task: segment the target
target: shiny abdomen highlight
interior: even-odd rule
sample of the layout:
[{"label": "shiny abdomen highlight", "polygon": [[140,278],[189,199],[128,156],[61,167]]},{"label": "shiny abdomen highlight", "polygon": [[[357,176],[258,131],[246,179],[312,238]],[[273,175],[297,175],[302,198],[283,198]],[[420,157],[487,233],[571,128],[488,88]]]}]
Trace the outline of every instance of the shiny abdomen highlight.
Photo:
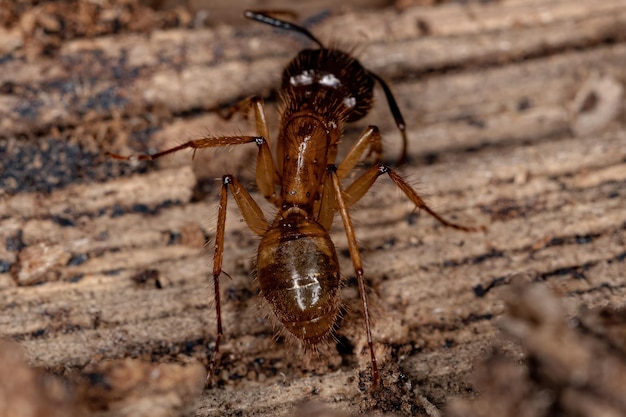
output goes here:
[{"label": "shiny abdomen highlight", "polygon": [[333,328],[339,309],[339,285],[340,279],[338,262],[334,246],[326,230],[316,222],[306,219],[301,213],[277,219],[260,244],[257,261],[259,285],[262,293],[280,322],[296,337],[308,343],[314,344],[325,338]]}]

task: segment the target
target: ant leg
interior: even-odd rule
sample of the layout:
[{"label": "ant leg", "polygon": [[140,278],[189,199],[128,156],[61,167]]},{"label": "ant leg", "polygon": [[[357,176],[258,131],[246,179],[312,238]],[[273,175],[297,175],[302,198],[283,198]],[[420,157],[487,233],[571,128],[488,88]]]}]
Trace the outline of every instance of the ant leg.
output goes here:
[{"label": "ant leg", "polygon": [[[232,145],[238,145],[250,143],[256,143],[259,149],[257,157],[256,178],[258,187],[266,199],[275,204],[278,198],[276,194],[275,187],[277,179],[277,175],[270,147],[268,141],[265,136],[255,136],[242,135],[238,136],[221,136],[207,137],[191,140],[182,144],[151,155],[144,154],[125,156],[108,152],[106,154],[110,157],[115,159],[129,161],[146,160],[151,161],[176,152],[186,149],[192,149],[195,154],[198,149],[220,147]],[[255,112],[257,115],[257,129],[261,126],[261,131],[267,134],[267,127],[264,114],[262,101],[255,106]]]},{"label": "ant leg", "polygon": [[264,102],[262,98],[257,96],[252,96],[249,100],[249,106],[254,107],[256,130],[258,135],[263,137],[267,140],[269,145],[269,132],[268,125],[266,119],[264,107]]},{"label": "ant leg", "polygon": [[361,160],[366,150],[368,151],[368,155],[372,153],[376,155],[376,162],[379,162],[382,154],[382,139],[379,131],[376,126],[370,126],[363,131],[342,162],[338,165],[337,174],[340,180],[345,179],[349,173]]},{"label": "ant leg", "polygon": [[223,181],[223,187],[229,186],[233,189],[231,193],[247,225],[253,232],[259,236],[263,236],[267,231],[269,227],[262,210],[249,193],[235,177],[229,174],[224,176]]},{"label": "ant leg", "polygon": [[[341,182],[360,161],[367,150],[368,154],[374,153],[378,162],[382,153],[382,142],[380,134],[376,126],[370,126],[363,131],[342,162],[338,165],[337,172],[337,176]],[[326,230],[330,230],[334,217],[336,204],[331,180],[328,176],[324,182],[321,200],[316,207],[317,216],[317,220]]]},{"label": "ant leg", "polygon": [[[253,96],[249,98],[249,105],[254,109],[256,130],[259,136],[265,138],[266,143],[265,152],[263,155],[263,164],[257,162],[256,177],[257,183],[263,193],[265,198],[272,203],[277,204],[277,197],[273,186],[281,184],[281,179],[273,159],[271,152],[269,129],[266,118],[263,99],[257,96]],[[282,143],[278,144],[278,155],[282,155],[281,150]],[[278,162],[281,164],[282,160]]]},{"label": "ant leg", "polygon": [[222,185],[220,193],[220,199],[216,232],[215,239],[215,246],[213,264],[214,297],[216,310],[217,324],[217,334],[213,354],[209,364],[207,376],[207,385],[211,385],[211,381],[219,359],[219,348],[220,342],[223,336],[219,279],[222,273],[222,266],[224,246],[224,241],[226,217],[228,197],[228,186],[232,187],[232,194],[241,212],[248,227],[255,233],[260,236],[266,232],[269,226],[265,219],[262,211],[245,188],[239,182],[236,178],[231,175],[225,175],[222,180]]},{"label": "ant leg", "polygon": [[406,162],[408,143],[406,132],[406,126],[403,117],[391,90],[384,80],[376,74],[368,70],[369,75],[377,81],[384,91],[388,104],[390,110],[402,137],[403,144],[401,156],[397,164],[398,166],[402,165]]},{"label": "ant leg", "polygon": [[224,245],[224,240],[227,202],[227,188],[226,181],[223,181],[220,193],[220,199],[216,232],[215,239],[215,243],[213,264],[214,299],[215,303],[217,323],[217,334],[213,354],[210,360],[206,380],[206,385],[210,387],[213,375],[219,360],[219,347],[223,334],[221,311],[221,304],[219,278],[222,272],[222,265]]},{"label": "ant leg", "polygon": [[346,190],[346,201],[349,206],[354,204],[362,198],[380,175],[387,174],[396,185],[419,209],[423,209],[437,220],[444,226],[468,232],[482,231],[484,234],[486,230],[485,226],[473,227],[469,227],[448,221],[443,218],[428,206],[414,188],[409,185],[402,177],[389,167],[381,163],[379,163],[366,171],[349,186]]},{"label": "ant leg", "polygon": [[337,205],[344,225],[344,229],[346,233],[350,254],[358,283],[361,301],[362,303],[366,329],[367,339],[371,357],[373,387],[378,388],[380,377],[377,362],[374,351],[368,305],[365,289],[361,256],[358,247],[354,230],[340,181],[337,174],[337,165],[329,165],[327,168],[331,179]]},{"label": "ant leg", "polygon": [[[337,176],[341,182],[362,159],[366,151],[368,155],[374,153],[378,163],[382,154],[382,139],[377,126],[370,126],[363,131],[342,162],[338,165],[337,172]],[[317,220],[326,230],[330,230],[334,217],[336,205],[332,183],[330,177],[327,177],[324,182],[321,200],[316,208],[317,216]],[[352,204],[348,203],[349,207]]]},{"label": "ant leg", "polygon": [[335,194],[331,177],[327,176],[325,177],[321,193],[321,199],[315,208],[317,215],[316,220],[325,230],[330,231],[334,218],[336,205],[335,198]]},{"label": "ant leg", "polygon": [[280,185],[281,181],[272,157],[268,150],[271,149],[269,130],[268,124],[266,118],[263,98],[256,96],[252,96],[242,100],[238,103],[230,108],[227,114],[222,116],[228,119],[235,113],[240,111],[246,115],[250,108],[254,108],[256,132],[258,136],[264,138],[267,143],[266,149],[262,149],[263,155],[258,156],[264,160],[257,163],[256,177],[257,183],[265,198],[276,205],[277,197],[274,192],[274,185]]},{"label": "ant leg", "polygon": [[227,136],[205,137],[198,139],[191,140],[179,145],[154,154],[142,154],[126,156],[108,152],[105,153],[108,156],[115,159],[129,161],[142,161],[144,160],[151,161],[176,152],[186,149],[192,149],[194,154],[199,149],[244,144],[254,142],[258,139],[256,136],[243,136]]}]

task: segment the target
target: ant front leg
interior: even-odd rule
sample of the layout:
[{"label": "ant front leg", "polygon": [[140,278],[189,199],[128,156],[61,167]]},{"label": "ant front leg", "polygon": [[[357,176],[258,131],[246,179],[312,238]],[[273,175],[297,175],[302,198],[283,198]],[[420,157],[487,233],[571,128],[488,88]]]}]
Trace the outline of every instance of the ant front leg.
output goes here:
[{"label": "ant front leg", "polygon": [[[264,138],[267,143],[262,155],[258,156],[264,160],[257,160],[256,179],[260,189],[266,199],[276,205],[278,205],[278,198],[273,187],[281,185],[281,180],[269,150],[271,149],[268,122],[267,124],[263,98],[256,96],[252,96],[242,100],[238,103],[230,108],[227,113],[219,115],[228,121],[235,113],[240,112],[246,116],[251,108],[254,110],[256,131],[258,136]],[[281,153],[281,143],[279,143],[278,148],[279,156]],[[278,168],[281,169],[282,161],[278,160]]]},{"label": "ant front leg", "polygon": [[[357,164],[363,160],[363,156],[374,154],[377,162],[380,161],[382,154],[382,139],[377,126],[370,126],[363,131],[342,162],[337,166],[336,175],[341,182],[354,168]],[[317,220],[326,230],[330,231],[334,217],[336,205],[335,198],[331,177],[327,177],[324,182],[323,188],[322,199],[317,204],[316,210],[317,214]]]},{"label": "ant front leg", "polygon": [[115,159],[129,161],[151,161],[162,157],[171,154],[187,149],[191,149],[194,155],[198,149],[206,148],[221,147],[231,145],[236,145],[254,142],[258,138],[255,136],[217,136],[215,137],[206,137],[198,139],[194,139],[179,145],[154,154],[142,154],[126,156],[108,152],[105,154],[108,156]]},{"label": "ant front leg", "polygon": [[[277,197],[274,192],[274,186],[281,184],[280,176],[277,171],[271,156],[271,152],[265,152],[263,155],[263,162],[258,161],[256,173],[257,184],[267,200],[277,205]],[[270,140],[269,129],[265,113],[264,102],[262,98],[257,96],[251,96],[241,101],[230,109],[230,115],[235,112],[240,111],[245,114],[251,107],[254,111],[255,117],[255,124],[257,135],[264,138],[267,143],[266,150],[271,149]],[[278,155],[282,155],[280,147],[283,146],[279,141],[278,148]],[[281,170],[282,161],[279,159],[278,164]]]},{"label": "ant front leg", "polygon": [[365,153],[367,150],[367,156],[374,154],[376,162],[380,162],[382,155],[382,139],[379,131],[376,126],[368,126],[360,135],[355,144],[353,145],[344,159],[337,167],[337,175],[341,181],[346,178],[350,171],[352,171],[357,164],[362,161]]},{"label": "ant front leg", "polygon": [[249,193],[239,182],[233,175],[225,175],[222,180],[222,185],[220,193],[220,199],[214,249],[213,268],[214,295],[217,323],[217,334],[213,354],[209,364],[206,382],[209,386],[219,360],[219,346],[223,335],[223,331],[221,311],[221,303],[219,279],[222,273],[222,264],[223,258],[225,229],[228,195],[228,188],[232,186],[232,194],[241,212],[248,227],[255,233],[260,236],[265,234],[269,226],[258,204],[254,201]]},{"label": "ant front leg", "polygon": [[[221,136],[207,137],[191,140],[182,144],[154,154],[144,154],[125,156],[107,152],[108,156],[115,159],[129,161],[139,161],[146,160],[151,161],[176,152],[186,149],[191,149],[194,153],[199,149],[221,147],[232,145],[238,145],[252,143],[256,143],[259,149],[257,156],[256,181],[259,189],[266,199],[275,204],[278,198],[275,189],[275,185],[278,181],[274,162],[268,140],[263,136],[253,136],[241,135],[239,136]],[[266,132],[267,127],[261,131]],[[262,102],[260,106],[262,113]]]},{"label": "ant front leg", "polygon": [[328,169],[338,209],[342,219],[347,238],[350,256],[352,260],[359,288],[366,328],[367,342],[369,347],[371,359],[373,388],[378,389],[380,379],[378,367],[373,345],[373,341],[371,333],[371,325],[368,305],[364,282],[362,262],[353,225],[348,210],[348,205],[344,197],[344,193],[337,172],[337,165],[329,165]]}]

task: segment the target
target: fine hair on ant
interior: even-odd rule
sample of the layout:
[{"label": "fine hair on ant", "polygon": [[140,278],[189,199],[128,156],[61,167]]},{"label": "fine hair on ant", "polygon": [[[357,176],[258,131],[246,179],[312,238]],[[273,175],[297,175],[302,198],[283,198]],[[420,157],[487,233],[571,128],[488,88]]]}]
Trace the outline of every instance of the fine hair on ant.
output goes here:
[{"label": "fine hair on ant", "polygon": [[[376,126],[369,126],[361,134],[341,162],[336,162],[338,145],[346,123],[362,119],[372,107],[374,81],[381,86],[404,142],[401,163],[406,157],[406,137],[404,120],[389,87],[380,77],[364,68],[355,58],[338,49],[327,48],[305,28],[274,17],[268,12],[245,11],[245,17],[268,25],[304,34],[320,48],[302,50],[284,69],[280,94],[280,125],[276,147],[276,158],[272,154],[263,100],[255,96],[242,101],[234,108],[254,111],[257,135],[211,136],[195,139],[152,155],[125,156],[109,153],[112,158],[123,160],[153,160],[184,149],[200,149],[254,143],[258,148],[256,168],[256,184],[263,197],[276,207],[277,215],[269,222],[260,207],[234,175],[228,174],[222,177],[212,270],[217,322],[217,333],[213,355],[209,366],[208,383],[214,373],[223,336],[220,290],[228,194],[232,195],[248,228],[260,237],[256,265],[260,293],[285,329],[308,346],[314,346],[331,336],[340,312],[340,272],[337,254],[329,233],[336,211],[340,215],[347,238],[348,247],[358,285],[371,361],[373,387],[378,387],[380,377],[371,332],[371,323],[364,281],[362,262],[349,209],[361,199],[380,176],[386,174],[415,206],[427,212],[444,226],[464,231],[478,231],[481,227],[468,227],[447,221],[426,205],[418,193],[394,170],[380,161],[382,151],[381,136]],[[342,183],[365,156],[373,153],[378,161],[345,187]]]}]

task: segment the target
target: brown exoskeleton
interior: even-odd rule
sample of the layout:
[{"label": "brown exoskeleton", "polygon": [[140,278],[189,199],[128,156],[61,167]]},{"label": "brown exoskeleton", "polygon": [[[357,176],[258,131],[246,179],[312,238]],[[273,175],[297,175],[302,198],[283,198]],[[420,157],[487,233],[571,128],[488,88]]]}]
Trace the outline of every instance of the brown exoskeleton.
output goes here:
[{"label": "brown exoskeleton", "polygon": [[337,254],[329,233],[335,212],[339,212],[347,237],[349,250],[358,284],[371,360],[373,384],[378,385],[379,373],[373,346],[369,311],[364,282],[361,258],[348,209],[362,198],[379,176],[386,174],[418,208],[423,209],[445,226],[465,231],[480,230],[449,222],[428,207],[419,195],[401,176],[388,166],[379,162],[365,171],[346,188],[341,183],[367,153],[381,154],[381,138],[377,128],[371,125],[363,132],[342,161],[336,165],[338,145],[345,123],[361,119],[371,109],[374,81],[378,82],[383,88],[392,113],[404,139],[402,161],[406,155],[406,138],[403,119],[388,86],[376,75],[366,69],[349,54],[337,49],[326,48],[306,29],[263,13],[246,11],[247,18],[304,34],[319,45],[318,49],[304,49],[287,65],[282,76],[280,122],[276,160],[272,155],[263,102],[259,97],[252,97],[239,104],[254,109],[257,136],[224,136],[199,138],[152,155],[123,156],[111,154],[114,158],[125,160],[152,160],[185,149],[198,149],[252,143],[258,146],[256,178],[258,188],[265,198],[277,207],[278,213],[271,223],[267,221],[261,209],[249,193],[232,174],[225,175],[222,180],[215,244],[213,275],[217,321],[217,335],[213,359],[209,372],[210,379],[219,353],[220,342],[223,335],[220,292],[227,200],[229,189],[248,227],[261,238],[256,265],[261,293],[277,318],[290,333],[308,345],[314,345],[331,335],[340,310],[340,274]]}]

